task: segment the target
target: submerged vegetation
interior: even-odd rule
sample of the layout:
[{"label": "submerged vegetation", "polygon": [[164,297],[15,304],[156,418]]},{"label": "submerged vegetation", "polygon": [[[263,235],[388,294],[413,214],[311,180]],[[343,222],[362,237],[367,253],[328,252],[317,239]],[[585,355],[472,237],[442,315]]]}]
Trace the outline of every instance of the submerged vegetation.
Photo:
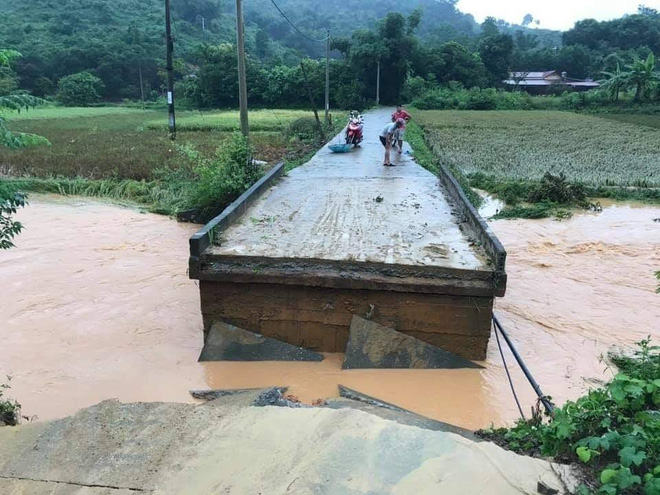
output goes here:
[{"label": "submerged vegetation", "polygon": [[550,457],[559,462],[581,464],[587,480],[578,490],[578,494],[635,494],[660,495],[660,347],[651,345],[650,338],[641,342],[633,355],[612,355],[611,359],[620,371],[612,380],[601,387],[595,388],[575,401],[569,401],[555,411],[553,417],[544,419],[539,415],[528,421],[520,421],[512,428],[491,429],[479,432],[480,436],[521,454]]}]

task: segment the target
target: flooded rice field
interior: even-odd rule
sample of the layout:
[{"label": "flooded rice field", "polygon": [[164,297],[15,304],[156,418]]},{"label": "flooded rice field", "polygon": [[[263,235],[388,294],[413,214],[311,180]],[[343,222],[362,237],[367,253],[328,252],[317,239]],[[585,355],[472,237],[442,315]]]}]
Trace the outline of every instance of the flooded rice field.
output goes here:
[{"label": "flooded rice field", "polygon": [[[188,238],[197,228],[159,216],[91,200],[34,195],[29,206],[16,216],[26,227],[13,250],[0,252],[0,278],[4,292],[0,308],[0,375],[12,374],[11,395],[23,404],[23,414],[44,419],[59,417],[113,396],[123,401],[191,401],[189,389],[285,386],[304,402],[336,395],[338,383],[433,418],[472,429],[516,420],[517,414],[494,337],[491,341],[485,370],[365,370],[341,371],[341,355],[331,354],[321,363],[196,363],[202,344],[202,327],[197,286],[187,276]],[[601,358],[613,346],[626,347],[649,335],[660,339],[660,295],[655,294],[654,271],[660,269],[660,222],[659,207],[625,204],[606,204],[602,213],[581,213],[569,220],[511,220],[490,222],[508,252],[508,290],[505,298],[496,300],[496,311],[543,390],[558,402],[580,395],[591,383],[611,377],[612,371]],[[504,351],[513,371],[514,383],[528,411],[535,397],[510,354]]]}]

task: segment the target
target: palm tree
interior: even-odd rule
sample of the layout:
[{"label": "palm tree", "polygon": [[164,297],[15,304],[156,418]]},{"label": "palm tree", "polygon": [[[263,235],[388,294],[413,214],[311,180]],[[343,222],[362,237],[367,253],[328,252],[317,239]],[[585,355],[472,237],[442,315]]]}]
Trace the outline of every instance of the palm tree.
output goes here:
[{"label": "palm tree", "polygon": [[601,87],[609,92],[610,98],[615,101],[619,100],[620,91],[624,88],[627,83],[628,74],[621,71],[620,64],[617,63],[616,71],[612,72],[604,71],[603,74],[608,78],[601,82]]},{"label": "palm tree", "polygon": [[653,53],[650,53],[645,61],[636,57],[632,64],[627,66],[628,71],[626,75],[627,86],[635,88],[635,101],[639,101],[648,95],[649,91],[657,85],[660,80],[660,75],[655,71],[656,65],[656,59]]}]

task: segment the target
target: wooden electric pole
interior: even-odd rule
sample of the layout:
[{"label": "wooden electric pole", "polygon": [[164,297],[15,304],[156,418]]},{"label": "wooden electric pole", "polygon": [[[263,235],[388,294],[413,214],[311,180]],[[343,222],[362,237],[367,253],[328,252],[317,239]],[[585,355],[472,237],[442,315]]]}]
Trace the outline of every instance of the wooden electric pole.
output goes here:
[{"label": "wooden electric pole", "polygon": [[146,108],[145,107],[145,101],[144,88],[142,71],[141,64],[141,60],[139,63],[139,74],[140,90],[142,105],[142,109]]},{"label": "wooden electric pole", "polygon": [[174,140],[176,136],[175,113],[174,102],[174,86],[173,63],[173,51],[174,45],[171,31],[170,0],[165,0],[166,20],[167,53],[166,63],[167,77],[167,97],[168,109],[169,131],[169,136],[171,140]]},{"label": "wooden electric pole", "polygon": [[330,82],[329,73],[329,65],[330,43],[330,30],[327,31],[326,48],[326,63],[325,86],[325,118],[326,124],[329,124],[330,93],[329,86],[329,80]]},{"label": "wooden electric pole", "polygon": [[380,67],[381,63],[378,59],[377,66],[377,72],[376,93],[376,105],[379,105],[380,99]]},{"label": "wooden electric pole", "polygon": [[247,101],[246,71],[245,60],[244,33],[242,6],[242,0],[236,0],[236,14],[237,38],[238,60],[239,96],[240,112],[240,122],[242,135],[247,138],[249,134],[248,112]]}]

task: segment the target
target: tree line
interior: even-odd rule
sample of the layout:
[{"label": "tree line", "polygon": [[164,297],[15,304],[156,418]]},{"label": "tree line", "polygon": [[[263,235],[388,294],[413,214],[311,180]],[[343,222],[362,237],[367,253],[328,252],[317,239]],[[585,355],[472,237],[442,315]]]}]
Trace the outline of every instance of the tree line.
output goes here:
[{"label": "tree line", "polygon": [[[616,79],[605,87],[614,87],[615,96],[628,86],[621,74],[660,50],[660,16],[656,10],[641,6],[636,14],[605,22],[583,20],[559,37],[540,30],[510,25],[490,17],[480,25],[457,9],[455,0],[440,2],[420,0],[424,8],[386,13],[383,18],[349,33],[347,27],[356,25],[349,9],[366,9],[372,1],[324,2],[316,11],[304,2],[295,10],[289,0],[282,0],[305,31],[319,37],[332,27],[331,103],[334,108],[362,108],[375,99],[377,64],[381,64],[381,102],[391,104],[439,88],[498,88],[511,70],[520,71],[557,70],[575,78]],[[7,3],[9,21],[0,26],[0,47],[19,48],[23,56],[0,70],[0,96],[25,90],[42,97],[56,97],[66,105],[86,105],[108,100],[162,98],[164,87],[162,13],[156,0],[133,2],[129,0],[66,0],[56,3],[46,0]],[[174,0],[176,50],[175,71],[179,101],[194,107],[235,107],[237,103],[236,63],[232,14],[221,0]],[[295,33],[279,15],[267,10],[267,0],[255,0],[246,11],[249,97],[252,106],[308,106],[300,63],[305,64],[316,101],[323,101],[324,73],[324,43],[315,43]],[[640,97],[653,97],[649,84],[643,82]],[[327,19],[319,14],[330,7],[336,10]],[[24,16],[27,3],[35,7],[29,16]],[[375,11],[392,8],[387,1]],[[58,6],[74,11],[76,15],[69,15]]]}]

